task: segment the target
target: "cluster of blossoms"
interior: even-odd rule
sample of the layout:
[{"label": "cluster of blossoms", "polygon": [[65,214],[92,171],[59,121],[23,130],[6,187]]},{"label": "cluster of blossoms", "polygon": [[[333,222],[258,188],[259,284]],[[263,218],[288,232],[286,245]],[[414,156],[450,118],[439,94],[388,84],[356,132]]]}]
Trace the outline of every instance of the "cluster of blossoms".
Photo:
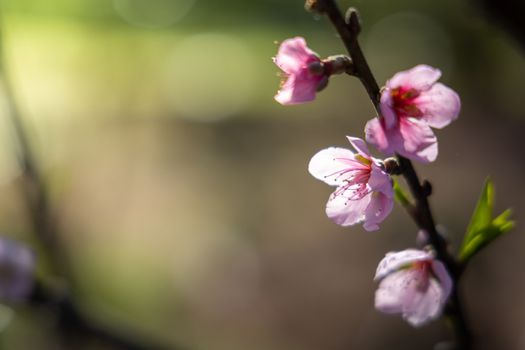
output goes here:
[{"label": "cluster of blossoms", "polygon": [[[437,81],[442,74],[439,70],[426,65],[419,65],[411,69],[394,74],[381,91],[380,106],[381,115],[369,121],[365,128],[366,141],[388,156],[396,154],[423,163],[435,161],[438,154],[437,138],[431,128],[443,128],[458,117],[460,106],[459,96],[451,89]],[[337,147],[323,149],[313,156],[309,164],[309,171],[312,176],[336,188],[330,196],[326,205],[326,215],[339,225],[348,226],[362,223],[365,230],[370,231],[378,230],[380,224],[392,211],[394,199],[393,181],[383,160],[372,157],[365,142],[361,138],[346,136],[355,151]],[[406,321],[415,326],[420,326],[440,316],[452,288],[452,281],[444,265],[436,259],[432,251],[408,249],[400,252],[388,253],[378,266],[375,279],[379,284],[375,300],[376,309],[386,313],[400,313]],[[314,100],[317,92],[326,86],[330,75],[350,72],[349,60],[329,58],[322,60],[315,52],[308,48],[303,38],[297,37],[283,41],[273,62],[284,72],[285,80],[275,98],[280,104],[287,105],[302,103]]]}]

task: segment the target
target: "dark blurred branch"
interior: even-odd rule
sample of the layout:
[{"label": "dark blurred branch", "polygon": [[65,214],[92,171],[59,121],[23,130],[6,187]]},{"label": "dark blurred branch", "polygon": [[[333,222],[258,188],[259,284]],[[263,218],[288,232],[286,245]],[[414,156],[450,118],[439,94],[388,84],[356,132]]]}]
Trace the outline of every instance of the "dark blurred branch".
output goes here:
[{"label": "dark blurred branch", "polygon": [[71,299],[70,295],[63,291],[59,292],[46,287],[42,284],[38,282],[29,301],[36,307],[44,307],[50,310],[57,318],[57,326],[68,346],[75,346],[76,349],[79,344],[84,344],[86,340],[91,341],[96,341],[119,349],[130,350],[163,350],[167,349],[178,350],[184,349],[179,347],[168,347],[164,345],[157,344],[152,340],[145,341],[142,335],[139,340],[137,334],[131,335],[98,323],[93,320],[88,318],[76,305]]},{"label": "dark blurred branch", "polygon": [[59,238],[57,228],[52,217],[51,208],[45,184],[39,168],[35,160],[35,157],[18,108],[6,67],[6,59],[4,50],[5,40],[3,33],[3,24],[0,20],[0,77],[8,115],[14,130],[18,161],[21,169],[23,182],[22,186],[24,193],[29,216],[33,227],[34,232],[47,254],[46,258],[48,258],[55,273],[64,277],[68,276],[67,266],[69,266],[66,252]]},{"label": "dark blurred branch", "polygon": [[[451,274],[454,281],[454,287],[445,311],[452,321],[456,337],[457,346],[461,349],[472,349],[472,338],[462,309],[457,287],[460,277],[460,268],[454,257],[448,252],[447,243],[437,231],[428,200],[431,187],[427,181],[421,182],[410,159],[396,155],[402,173],[407,183],[415,202],[408,212],[414,220],[419,228],[427,232],[429,241],[436,253],[438,259],[444,263]],[[360,32],[360,20],[357,10],[350,8],[347,12],[345,20],[335,0],[307,0],[305,7],[309,10],[326,15],[336,29],[348,52],[354,65],[355,74],[364,86],[375,108],[377,115],[381,115],[379,104],[381,93],[376,80],[371,71],[358,42],[358,36]]]}]

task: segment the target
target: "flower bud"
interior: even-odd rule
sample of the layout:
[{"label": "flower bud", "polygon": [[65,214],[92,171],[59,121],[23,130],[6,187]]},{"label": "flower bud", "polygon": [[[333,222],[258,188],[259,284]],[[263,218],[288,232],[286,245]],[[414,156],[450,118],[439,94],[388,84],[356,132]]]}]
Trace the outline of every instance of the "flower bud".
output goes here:
[{"label": "flower bud", "polygon": [[327,58],[323,61],[325,68],[325,75],[341,74],[346,73],[353,74],[353,66],[352,62],[350,58],[344,55],[335,55]]},{"label": "flower bud", "polygon": [[283,41],[273,62],[285,73],[279,90],[275,97],[276,101],[284,105],[289,105],[303,103],[311,101],[315,99],[318,89],[325,87],[327,82],[325,80],[326,76],[323,62],[316,53],[307,47],[305,39],[301,37],[295,37]]},{"label": "flower bud", "polygon": [[427,231],[423,230],[419,230],[416,236],[416,244],[418,248],[423,248],[429,244],[429,236]]},{"label": "flower bud", "polygon": [[351,7],[346,11],[345,16],[345,21],[348,25],[352,34],[357,36],[361,31],[361,22],[360,18],[359,13],[356,8]]},{"label": "flower bud", "polygon": [[398,175],[402,173],[400,164],[399,163],[396,158],[392,157],[391,157],[389,158],[388,158],[383,161],[385,172],[391,175]]},{"label": "flower bud", "polygon": [[320,80],[316,89],[317,92],[321,91],[327,87],[329,82],[329,80],[328,76],[322,76],[324,77]]},{"label": "flower bud", "polygon": [[305,5],[306,6],[304,6],[307,11],[316,13],[321,14],[325,13],[326,7],[325,9],[326,6],[323,0],[306,0]]},{"label": "flower bud", "polygon": [[317,61],[315,61],[308,64],[308,72],[313,75],[323,75],[325,72],[325,70],[323,62]]}]

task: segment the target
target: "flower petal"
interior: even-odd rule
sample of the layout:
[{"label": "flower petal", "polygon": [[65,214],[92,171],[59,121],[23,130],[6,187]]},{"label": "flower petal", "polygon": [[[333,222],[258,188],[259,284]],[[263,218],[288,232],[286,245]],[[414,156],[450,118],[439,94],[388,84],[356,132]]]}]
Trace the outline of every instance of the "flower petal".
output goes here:
[{"label": "flower petal", "polygon": [[393,187],[392,183],[391,178],[376,162],[372,162],[370,176],[368,182],[369,187],[374,191],[378,191],[384,193],[388,197],[393,197]]},{"label": "flower petal", "polygon": [[441,261],[435,260],[432,263],[432,269],[434,274],[438,279],[440,284],[443,291],[443,304],[447,300],[452,290],[453,282],[449,274],[444,265]]},{"label": "flower petal", "polygon": [[386,83],[386,87],[393,89],[401,87],[405,89],[414,89],[420,91],[424,91],[430,89],[435,82],[441,77],[441,70],[425,65],[418,65],[409,70],[398,72]]},{"label": "flower petal", "polygon": [[391,89],[386,88],[381,92],[380,104],[380,108],[382,116],[384,118],[385,128],[392,128],[397,124],[398,118],[393,105],[393,99],[391,93]]},{"label": "flower petal", "polygon": [[369,143],[373,144],[382,152],[386,155],[391,155],[396,152],[405,157],[425,163],[434,161],[437,157],[438,152],[437,139],[432,130],[425,122],[411,118],[402,118],[396,127],[389,129],[385,128],[384,121],[377,118],[375,118],[367,122],[365,129],[366,139]]},{"label": "flower petal", "polygon": [[[380,311],[386,313],[402,313],[403,318],[413,326],[418,327],[438,317],[441,313],[443,307],[442,298],[443,292],[438,282],[433,279],[427,281],[424,274],[420,273],[417,269],[402,270],[387,276],[381,281],[375,295],[375,308]],[[421,288],[421,286],[426,286],[426,288]]]},{"label": "flower petal", "polygon": [[276,101],[284,105],[292,105],[311,101],[315,99],[318,85],[322,79],[322,76],[312,76],[306,71],[301,74],[290,75],[275,96]]},{"label": "flower petal", "polygon": [[426,163],[434,161],[437,157],[438,153],[437,139],[432,130],[425,122],[410,118],[404,118],[400,120],[398,129],[387,130],[387,137],[391,143],[394,150],[405,157]]},{"label": "flower petal", "polygon": [[426,251],[414,249],[408,249],[398,252],[391,252],[387,253],[385,257],[381,261],[378,266],[376,272],[374,279],[376,281],[380,280],[384,278],[388,275],[406,266],[418,261],[432,260],[434,257],[432,253]]},{"label": "flower petal", "polygon": [[320,60],[317,54],[306,46],[306,42],[304,38],[300,37],[294,37],[286,40],[282,42],[279,48],[277,56],[274,59],[275,64],[286,73],[293,74],[305,68],[307,64],[316,61],[320,61]]},{"label": "flower petal", "polygon": [[443,291],[440,285],[436,280],[431,278],[428,282],[429,282],[426,289],[422,289],[417,286],[412,290],[412,293],[407,293],[404,297],[404,301],[403,318],[414,327],[419,327],[439,317],[440,316],[444,305],[443,298]]},{"label": "flower petal", "polygon": [[350,226],[361,222],[365,220],[365,211],[371,200],[371,194],[368,194],[359,199],[352,200],[340,195],[336,196],[332,195],[328,201],[326,207],[326,215],[337,224],[343,226]]},{"label": "flower petal", "polygon": [[370,159],[370,153],[366,144],[362,139],[355,137],[347,136],[347,138],[356,151],[358,151],[359,154],[368,159]]},{"label": "flower petal", "polygon": [[314,155],[310,161],[308,168],[310,174],[316,178],[332,186],[339,186],[345,184],[346,175],[350,169],[359,169],[365,167],[355,160],[355,156],[353,152],[345,148],[331,147],[320,151]]},{"label": "flower petal", "polygon": [[380,311],[389,314],[402,312],[404,307],[403,302],[404,301],[403,294],[406,293],[405,282],[410,279],[411,272],[409,269],[405,271],[400,271],[394,274],[388,276],[381,281],[375,294],[375,308]]},{"label": "flower petal", "polygon": [[370,203],[365,210],[364,229],[368,231],[374,231],[379,229],[379,225],[390,213],[393,207],[393,198],[388,196],[381,192],[371,192],[371,199]]},{"label": "flower petal", "polygon": [[424,92],[414,101],[419,109],[423,112],[423,118],[431,127],[438,128],[443,128],[458,117],[460,111],[461,105],[460,99],[457,93],[448,87],[440,83],[436,83],[430,90]]},{"label": "flower petal", "polygon": [[374,118],[367,122],[365,129],[365,135],[367,142],[372,144],[379,149],[379,150],[387,155],[392,155],[394,152],[387,137],[384,124],[384,119]]}]

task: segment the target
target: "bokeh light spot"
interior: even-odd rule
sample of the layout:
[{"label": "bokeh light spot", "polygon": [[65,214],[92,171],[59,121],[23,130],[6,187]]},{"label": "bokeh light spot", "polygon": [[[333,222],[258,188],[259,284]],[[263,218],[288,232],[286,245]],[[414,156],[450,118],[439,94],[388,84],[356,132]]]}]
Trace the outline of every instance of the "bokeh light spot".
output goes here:
[{"label": "bokeh light spot", "polygon": [[251,100],[257,81],[255,59],[244,43],[235,37],[222,34],[200,34],[188,38],[175,47],[173,54],[169,56],[165,73],[167,102],[178,117],[201,121],[214,121],[233,116],[242,111]]},{"label": "bokeh light spot", "polygon": [[160,28],[172,25],[186,16],[194,4],[195,0],[114,0],[114,9],[120,16],[133,25],[149,28]]}]

